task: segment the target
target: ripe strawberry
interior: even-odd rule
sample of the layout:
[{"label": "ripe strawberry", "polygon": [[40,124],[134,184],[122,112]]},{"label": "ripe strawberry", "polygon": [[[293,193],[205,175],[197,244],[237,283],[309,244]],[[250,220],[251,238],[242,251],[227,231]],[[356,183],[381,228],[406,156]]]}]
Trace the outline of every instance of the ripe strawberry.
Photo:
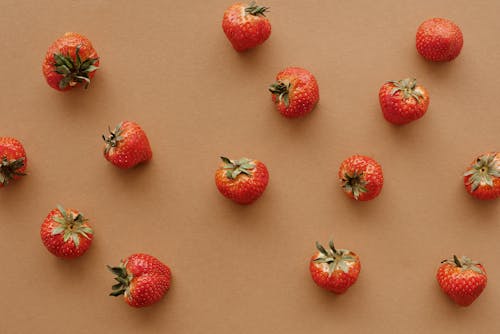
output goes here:
[{"label": "ripe strawberry", "polygon": [[453,22],[447,19],[441,18],[433,18],[423,22],[417,29],[416,38],[416,46],[418,53],[428,60],[440,62],[447,61],[451,61],[459,55],[463,45],[463,36],[459,27]]},{"label": "ripe strawberry", "polygon": [[241,52],[259,45],[266,41],[269,37],[271,33],[271,26],[268,20],[265,16],[265,12],[269,9],[268,7],[258,6],[253,0],[249,4],[237,3],[230,6],[224,13],[222,24],[223,30],[235,50]]},{"label": "ripe strawberry", "polygon": [[27,164],[27,157],[23,146],[17,139],[9,137],[0,137],[0,188],[8,185],[10,181],[16,180],[25,175],[25,172]]},{"label": "ripe strawberry", "polygon": [[484,200],[495,199],[500,197],[500,152],[490,152],[478,156],[471,164],[464,174],[464,182],[467,192],[471,194],[473,197]]},{"label": "ripe strawberry", "polygon": [[60,91],[66,91],[81,83],[85,83],[85,88],[87,88],[97,69],[99,64],[99,58],[89,39],[82,35],[68,31],[65,35],[58,39],[49,47],[42,65],[42,70],[48,84],[53,88]]},{"label": "ripe strawberry", "polygon": [[164,264],[151,255],[138,253],[140,254],[133,254],[121,261],[120,265],[116,267],[107,266],[110,271],[116,275],[115,279],[118,283],[112,286],[111,296],[115,296],[123,295],[125,302],[134,307],[143,307],[151,305],[161,300],[169,289],[171,284],[171,272],[168,266]]},{"label": "ripe strawberry", "polygon": [[224,196],[240,204],[250,204],[262,195],[269,181],[269,174],[267,168],[262,162],[253,159],[243,158],[236,160],[231,160],[225,157],[221,157],[222,161],[215,174],[215,182],[218,189]]},{"label": "ripe strawberry", "polygon": [[469,258],[464,256],[459,260],[456,255],[453,255],[453,259],[443,260],[437,272],[436,278],[442,290],[457,304],[461,306],[468,306],[480,295],[486,286],[487,282],[487,276],[484,267],[477,262],[473,261]]},{"label": "ripe strawberry", "polygon": [[360,258],[353,252],[346,249],[335,249],[333,241],[329,241],[329,249],[326,249],[316,241],[316,247],[318,250],[311,258],[309,267],[312,278],[317,285],[325,289],[338,294],[344,293],[349,287],[355,283],[358,278],[361,269]]},{"label": "ripe strawberry", "polygon": [[144,131],[136,122],[124,121],[117,125],[113,131],[109,130],[110,133],[108,137],[102,136],[105,142],[104,155],[107,160],[119,168],[130,168],[135,166],[140,163],[149,161],[152,157],[152,153],[149,141]]},{"label": "ripe strawberry", "polygon": [[391,81],[387,82],[380,88],[379,95],[379,100],[384,118],[391,123],[399,125],[405,124],[420,118],[426,113],[429,103],[429,96],[427,90],[422,86],[417,84],[416,79],[411,79],[407,78],[397,81]]},{"label": "ripe strawberry", "polygon": [[373,159],[369,157],[361,155],[354,155],[342,161],[338,174],[339,179],[342,187],[347,196],[362,201],[368,201],[378,196],[383,186],[384,179],[381,166]]},{"label": "ripe strawberry", "polygon": [[302,68],[296,67],[289,67],[277,74],[275,83],[269,86],[269,90],[272,94],[272,99],[275,104],[278,111],[285,116],[291,118],[302,116],[309,113],[313,110],[319,99],[319,88],[315,77],[308,71]]},{"label": "ripe strawberry", "polygon": [[42,241],[46,248],[52,253],[58,257],[63,258],[74,258],[83,255],[89,248],[93,239],[94,233],[88,221],[78,210],[72,209],[65,209],[58,204],[57,209],[53,209],[47,216],[41,226],[40,233]]}]

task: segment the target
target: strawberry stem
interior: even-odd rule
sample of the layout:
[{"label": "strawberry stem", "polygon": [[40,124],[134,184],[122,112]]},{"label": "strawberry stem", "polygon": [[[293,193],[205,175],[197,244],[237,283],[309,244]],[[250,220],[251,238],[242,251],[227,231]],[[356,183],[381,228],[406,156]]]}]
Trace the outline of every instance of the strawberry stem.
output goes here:
[{"label": "strawberry stem", "polygon": [[74,86],[78,83],[86,82],[84,88],[87,89],[90,82],[89,73],[90,73],[98,69],[98,67],[94,65],[98,60],[98,58],[89,58],[82,62],[81,58],[79,54],[81,45],[77,45],[75,52],[75,60],[70,56],[69,51],[66,55],[60,54],[53,54],[55,62],[54,64],[55,72],[63,76],[59,83],[59,88],[64,89],[70,86]]}]

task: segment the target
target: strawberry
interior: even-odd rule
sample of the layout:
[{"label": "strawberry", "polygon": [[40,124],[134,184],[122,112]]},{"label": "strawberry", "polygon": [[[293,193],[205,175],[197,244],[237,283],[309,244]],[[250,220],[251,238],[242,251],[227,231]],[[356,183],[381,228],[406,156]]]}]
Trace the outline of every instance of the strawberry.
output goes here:
[{"label": "strawberry", "polygon": [[272,94],[272,99],[275,104],[278,111],[283,115],[290,118],[294,118],[308,114],[313,110],[319,99],[319,88],[315,77],[308,71],[302,68],[296,67],[289,67],[277,74],[275,83],[269,86],[269,90]]},{"label": "strawberry", "polygon": [[269,181],[269,174],[265,164],[255,159],[242,158],[238,160],[231,160],[225,157],[221,157],[221,163],[215,174],[215,182],[218,189],[224,196],[240,204],[250,204],[262,195]]},{"label": "strawberry", "polygon": [[81,83],[85,83],[84,87],[87,88],[91,80],[94,76],[99,64],[99,58],[89,39],[82,35],[72,32],[68,32],[58,39],[49,47],[42,65],[42,70],[48,84],[53,88],[59,91],[66,91]]},{"label": "strawberry", "polygon": [[441,18],[433,18],[423,22],[417,29],[416,38],[416,46],[418,53],[426,59],[432,61],[440,62],[453,60],[460,54],[463,44],[463,36],[459,27],[453,22],[447,19]]},{"label": "strawberry", "polygon": [[267,7],[259,6],[253,1],[248,4],[236,3],[227,8],[223,15],[222,28],[227,37],[236,51],[241,52],[251,48],[253,48],[265,42],[269,37],[271,33],[271,26],[269,20],[265,17],[265,13],[269,8]]},{"label": "strawberry", "polygon": [[120,265],[116,267],[107,266],[110,271],[116,275],[115,279],[118,283],[112,286],[111,296],[118,296],[123,295],[125,302],[131,306],[139,308],[151,305],[161,300],[169,289],[171,284],[171,272],[169,267],[151,255],[138,253],[131,255],[121,261]]},{"label": "strawberry", "polygon": [[352,285],[357,281],[361,269],[360,258],[353,252],[346,249],[335,249],[333,241],[329,241],[329,249],[326,249],[316,241],[317,252],[311,257],[309,268],[313,281],[319,286],[329,291],[339,294],[344,293]]},{"label": "strawberry", "polygon": [[0,137],[0,188],[8,185],[10,181],[16,180],[25,175],[25,172],[27,164],[27,157],[23,146],[17,139],[10,137]]},{"label": "strawberry", "polygon": [[464,256],[459,260],[455,254],[452,259],[443,260],[438,269],[436,277],[439,284],[443,292],[449,296],[455,303],[461,306],[467,306],[473,303],[476,298],[480,295],[486,286],[487,282],[487,275],[483,266],[477,262],[473,261],[469,258]]},{"label": "strawberry", "polygon": [[385,83],[379,90],[379,100],[384,118],[391,123],[398,125],[409,123],[420,118],[426,113],[429,103],[429,96],[427,90],[422,86],[417,84],[416,79],[411,79],[408,78],[397,81],[390,81]]},{"label": "strawberry", "polygon": [[339,179],[342,187],[347,196],[356,200],[367,201],[377,197],[382,188],[384,180],[381,166],[373,159],[369,157],[361,155],[354,155],[342,161],[338,174]]},{"label": "strawberry", "polygon": [[42,241],[46,248],[57,257],[64,258],[75,258],[84,254],[89,248],[92,242],[94,234],[93,230],[87,220],[82,213],[74,209],[65,209],[58,204],[57,208],[52,210],[47,216],[41,226],[40,233]]},{"label": "strawberry", "polygon": [[107,160],[119,168],[130,168],[135,166],[140,163],[149,161],[152,157],[152,152],[149,141],[144,131],[137,123],[129,121],[124,121],[117,125],[113,131],[108,127],[109,133],[108,137],[102,136],[105,142],[104,155]]},{"label": "strawberry", "polygon": [[483,200],[495,199],[500,197],[500,152],[488,152],[490,153],[485,153],[477,157],[471,164],[464,174],[464,182],[467,192],[476,198]]}]

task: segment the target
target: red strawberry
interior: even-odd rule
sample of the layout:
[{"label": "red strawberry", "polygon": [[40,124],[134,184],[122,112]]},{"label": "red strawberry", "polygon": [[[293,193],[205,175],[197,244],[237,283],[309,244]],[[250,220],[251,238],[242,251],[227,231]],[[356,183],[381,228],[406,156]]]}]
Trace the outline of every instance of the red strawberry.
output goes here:
[{"label": "red strawberry", "polygon": [[453,259],[443,260],[442,263],[438,269],[436,277],[441,289],[457,304],[461,306],[467,306],[473,303],[476,298],[480,295],[486,286],[487,282],[487,275],[483,266],[477,262],[473,261],[470,258],[463,256],[460,261],[454,254]]},{"label": "red strawberry", "polygon": [[25,175],[25,172],[27,164],[27,157],[23,146],[17,139],[9,137],[0,137],[0,188],[8,185],[10,181],[16,180]]},{"label": "red strawberry", "polygon": [[270,8],[267,7],[259,6],[253,1],[248,4],[236,3],[230,6],[224,13],[222,24],[223,30],[235,50],[241,52],[259,45],[266,41],[269,37],[271,33],[271,26],[268,20],[265,16],[265,12]]},{"label": "red strawberry", "polygon": [[399,125],[405,124],[420,118],[426,113],[429,103],[429,96],[427,90],[422,86],[417,84],[416,79],[411,79],[407,78],[402,80],[386,82],[380,89],[379,94],[379,99],[383,115],[384,115],[385,119],[391,123]]},{"label": "red strawberry", "polygon": [[113,131],[109,130],[110,133],[108,137],[102,136],[105,142],[104,155],[106,159],[119,168],[130,168],[135,166],[140,163],[149,161],[152,157],[152,153],[149,141],[143,129],[136,123],[128,121],[124,121],[117,125]]},{"label": "red strawberry", "polygon": [[224,196],[240,204],[250,204],[262,195],[269,181],[269,174],[267,168],[262,162],[253,159],[243,158],[236,160],[231,160],[225,157],[221,157],[222,161],[215,174],[215,182],[218,189]]},{"label": "red strawberry", "polygon": [[68,32],[62,37],[56,40],[49,48],[46,54],[42,67],[43,73],[49,85],[53,88],[60,91],[66,91],[81,83],[85,83],[85,88],[87,88],[97,69],[99,64],[99,58],[89,39],[82,35],[72,32]]},{"label": "red strawberry", "polygon": [[471,164],[464,174],[464,182],[467,192],[471,194],[474,197],[483,200],[495,199],[500,197],[500,152],[490,152],[478,156]]},{"label": "red strawberry", "polygon": [[110,295],[115,297],[123,294],[125,302],[134,307],[143,307],[151,305],[161,300],[169,289],[171,284],[171,272],[169,267],[151,255],[138,253],[131,255],[121,261],[120,265],[116,267],[107,266],[111,272],[116,275],[115,279],[118,283],[113,286]]},{"label": "red strawberry", "polygon": [[74,209],[65,209],[58,204],[57,209],[52,210],[45,219],[41,226],[40,233],[42,241],[46,248],[52,253],[58,257],[63,258],[74,258],[83,255],[89,248],[92,242],[94,234],[92,229],[87,219],[85,219],[81,212]]},{"label": "red strawberry", "polygon": [[319,99],[319,88],[315,77],[308,71],[302,68],[296,67],[289,67],[277,74],[275,83],[269,86],[269,90],[272,94],[272,99],[280,113],[286,117],[293,118],[305,115],[309,113],[313,110]]},{"label": "red strawberry", "polygon": [[333,241],[329,241],[329,249],[326,249],[317,242],[315,243],[318,250],[311,258],[309,267],[312,278],[317,285],[325,289],[338,294],[342,294],[352,285],[357,281],[361,269],[360,258],[353,252],[346,249],[335,249]]},{"label": "red strawberry", "polygon": [[362,201],[366,201],[375,198],[380,192],[383,186],[384,179],[381,166],[373,159],[369,157],[361,155],[353,155],[342,162],[342,163],[339,169],[338,176],[342,187],[347,196]]},{"label": "red strawberry", "polygon": [[440,62],[445,61],[451,61],[459,55],[463,45],[463,36],[459,27],[453,22],[447,19],[441,18],[433,18],[423,22],[417,29],[416,38],[416,46],[418,53],[428,60]]}]

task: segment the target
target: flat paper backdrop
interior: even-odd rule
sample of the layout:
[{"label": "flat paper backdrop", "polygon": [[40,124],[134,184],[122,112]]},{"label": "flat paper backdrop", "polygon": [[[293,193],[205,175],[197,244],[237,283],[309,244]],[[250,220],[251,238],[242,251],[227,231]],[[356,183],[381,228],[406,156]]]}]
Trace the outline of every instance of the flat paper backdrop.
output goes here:
[{"label": "flat paper backdrop", "polygon": [[[240,55],[232,49],[221,28],[222,14],[231,1],[64,1],[1,1],[0,6],[1,135],[18,137],[28,150],[28,176],[0,191],[1,333],[51,333],[65,329],[74,333],[316,333],[329,331],[359,333],[494,333],[500,331],[497,312],[500,307],[499,261],[500,207],[498,202],[480,202],[470,197],[463,188],[462,173],[477,153],[499,149],[499,115],[497,99],[500,76],[499,1],[487,1],[266,1],[273,30],[270,39],[259,48]],[[144,310],[131,309],[119,299],[108,297],[113,280],[106,267],[135,252],[148,252],[170,265],[173,273],[172,289],[161,303]],[[102,67],[87,91],[80,89],[62,94],[48,87],[41,74],[41,63],[49,45],[68,30],[86,34],[100,54]],[[89,252],[79,260],[61,261],[43,249],[38,228],[49,211],[57,204],[81,209],[95,227],[95,240]],[[270,183],[264,195],[250,207],[238,206],[220,196],[214,184],[214,172],[221,154],[234,158],[245,156],[262,160],[270,170]],[[317,288],[309,277],[308,264],[316,240],[325,243],[333,236],[339,248],[349,248],[361,255],[362,269],[358,282],[344,295],[337,296]],[[284,119],[275,111],[267,88],[279,71],[291,65],[306,67],[318,78],[321,101],[311,115],[299,120]],[[484,263],[489,276],[488,287],[470,308],[458,308],[441,293],[434,277],[439,262],[454,253],[467,255]],[[414,77],[430,91],[430,107],[423,119],[403,127],[390,126],[381,116],[377,94],[384,81]],[[102,133],[123,120],[135,120],[147,131],[154,153],[151,163],[132,170],[117,170],[102,157]],[[463,53],[452,63],[426,63],[415,51],[415,32],[419,24],[429,17],[446,17],[458,23],[464,34]],[[335,179],[341,160],[354,153],[370,155],[382,165],[386,179],[381,195],[370,203],[357,203],[344,196]]]}]

